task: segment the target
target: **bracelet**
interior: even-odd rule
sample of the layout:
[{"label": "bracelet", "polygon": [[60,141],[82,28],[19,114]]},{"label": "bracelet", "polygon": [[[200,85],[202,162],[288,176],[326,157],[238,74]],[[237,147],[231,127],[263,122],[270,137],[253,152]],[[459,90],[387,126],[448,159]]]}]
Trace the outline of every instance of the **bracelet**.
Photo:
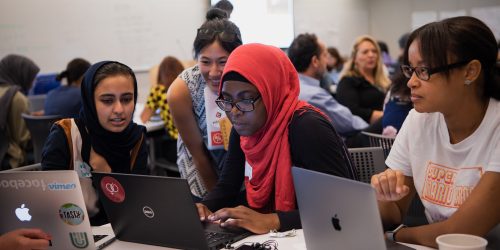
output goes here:
[{"label": "bracelet", "polygon": [[402,224],[400,225],[395,229],[394,230],[385,232],[386,238],[391,241],[396,241],[396,238],[395,237],[397,232],[403,228],[407,227],[405,226],[407,225]]}]

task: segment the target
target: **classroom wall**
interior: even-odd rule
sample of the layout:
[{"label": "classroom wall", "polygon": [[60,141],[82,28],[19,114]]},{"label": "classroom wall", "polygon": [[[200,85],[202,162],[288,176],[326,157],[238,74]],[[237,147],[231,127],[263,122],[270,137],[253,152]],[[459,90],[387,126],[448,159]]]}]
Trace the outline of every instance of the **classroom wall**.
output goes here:
[{"label": "classroom wall", "polygon": [[[43,41],[59,36],[66,39],[63,44],[78,42],[77,35],[95,30],[95,39],[108,36],[106,25],[93,25],[90,30],[84,23],[93,22],[96,17],[103,18],[103,15],[94,14],[104,10],[98,6],[105,3],[104,7],[114,3],[114,8],[118,8],[114,14],[116,18],[123,18],[125,23],[137,25],[121,27],[129,33],[120,34],[122,38],[133,38],[133,30],[146,32],[142,39],[161,39],[163,46],[150,56],[148,62],[141,64],[142,60],[137,60],[136,70],[139,83],[139,101],[145,102],[150,85],[148,68],[159,62],[164,55],[173,55],[182,60],[192,59],[192,44],[196,29],[203,21],[209,5],[207,0],[78,0],[73,0],[69,6],[67,0],[0,0],[0,58],[9,53],[20,53],[30,56],[30,50],[35,51],[42,45],[49,46],[54,45]],[[295,35],[306,32],[313,32],[328,45],[337,47],[345,57],[350,53],[352,43],[358,35],[369,34],[386,42],[389,46],[392,57],[396,58],[399,52],[397,41],[402,33],[412,30],[413,14],[418,13],[434,12],[438,15],[445,14],[464,13],[468,15],[478,13],[491,17],[488,24],[496,28],[497,39],[500,39],[500,0],[294,0],[294,25]],[[62,70],[67,62],[75,56],[87,57],[90,61],[97,59],[96,53],[81,48],[69,49],[65,47],[56,54],[57,58],[53,55],[34,54],[33,59],[40,64],[42,72],[52,72]],[[41,27],[42,23],[48,22],[54,25],[76,17],[82,22],[82,27],[73,27],[77,32],[71,36],[48,25]],[[126,13],[134,13],[138,12],[151,13],[155,16],[146,18],[155,24],[152,29],[159,30],[158,34],[152,36],[137,16],[122,14]],[[136,3],[149,6],[150,12],[143,8],[135,8]],[[26,7],[31,3],[42,4],[47,7]],[[88,11],[72,12],[76,5]],[[39,18],[46,16],[45,12],[53,14],[48,20]],[[16,45],[14,51],[10,48],[13,44]],[[37,31],[29,34],[30,29]],[[11,39],[20,39],[21,43]],[[63,25],[69,29],[73,26]],[[138,52],[142,48],[134,48]],[[115,24],[120,23],[114,19]],[[141,40],[140,36],[135,38]]]},{"label": "classroom wall", "polygon": [[[314,33],[329,46],[336,46],[345,57],[349,54],[354,40],[358,35],[368,34],[387,43],[392,57],[397,58],[399,51],[398,40],[401,34],[412,30],[413,14],[418,13],[435,12],[437,16],[442,15],[450,15],[462,13],[469,15],[485,9],[489,10],[491,14],[489,20],[484,20],[490,27],[495,28],[497,39],[500,39],[500,0],[294,0],[294,25],[295,35],[307,32]],[[139,72],[138,77],[140,82],[149,83],[149,77],[147,72]],[[139,96],[139,100],[145,100],[147,93],[148,84],[142,84],[142,89]]]},{"label": "classroom wall", "polygon": [[437,14],[437,18],[444,17],[448,15],[454,16],[460,14],[472,15],[487,23],[494,32],[497,39],[500,39],[500,0],[377,0],[373,1],[367,1],[371,19],[368,29],[370,33],[378,39],[383,40],[387,43],[392,57],[396,58],[399,52],[398,39],[404,33],[412,30],[412,14],[419,14],[428,15],[433,13]]},{"label": "classroom wall", "polygon": [[313,32],[329,46],[336,46],[345,57],[349,55],[353,41],[358,35],[368,34],[387,43],[392,57],[396,58],[399,53],[398,39],[404,33],[412,30],[414,14],[426,15],[435,13],[437,18],[464,14],[479,17],[493,29],[497,39],[500,39],[500,0],[294,0],[294,15],[295,35],[306,32]]},{"label": "classroom wall", "polygon": [[63,70],[68,61],[76,57],[82,57],[92,62],[104,60],[115,60],[125,63],[135,70],[146,70],[158,62],[168,53],[184,60],[192,58],[192,42],[196,34],[196,29],[204,22],[208,2],[201,0],[46,0],[0,0],[0,58],[8,54],[14,53],[21,54],[33,59],[40,67],[42,73],[49,73]]},{"label": "classroom wall", "polygon": [[343,55],[349,53],[354,38],[361,34],[365,34],[370,33],[370,28],[369,24],[371,14],[369,0],[294,0],[294,15],[295,35],[307,32],[314,33],[329,46],[336,46]]}]

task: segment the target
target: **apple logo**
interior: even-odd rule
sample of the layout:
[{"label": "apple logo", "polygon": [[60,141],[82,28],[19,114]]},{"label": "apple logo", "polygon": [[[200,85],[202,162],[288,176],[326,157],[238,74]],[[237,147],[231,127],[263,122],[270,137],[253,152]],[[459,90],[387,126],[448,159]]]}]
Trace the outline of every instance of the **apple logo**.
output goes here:
[{"label": "apple logo", "polygon": [[331,218],[331,221],[333,226],[335,230],[340,231],[342,230],[340,229],[342,229],[340,224],[340,220],[337,216],[337,214],[335,214],[334,217]]},{"label": "apple logo", "polygon": [[32,217],[29,213],[29,208],[26,208],[24,203],[23,205],[22,203],[21,207],[16,209],[15,212],[15,213],[17,217],[20,221],[30,221]]}]

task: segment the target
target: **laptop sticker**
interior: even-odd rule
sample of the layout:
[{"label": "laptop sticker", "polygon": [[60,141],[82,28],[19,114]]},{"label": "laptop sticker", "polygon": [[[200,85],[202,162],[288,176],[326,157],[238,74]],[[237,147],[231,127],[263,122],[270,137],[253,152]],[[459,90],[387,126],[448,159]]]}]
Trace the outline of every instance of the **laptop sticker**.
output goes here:
[{"label": "laptop sticker", "polygon": [[80,178],[89,178],[92,176],[91,173],[91,168],[87,163],[79,161],[76,161],[76,163],[77,167],[75,169],[78,174]]},{"label": "laptop sticker", "polygon": [[88,247],[89,244],[87,234],[86,232],[69,232],[72,245],[78,248],[82,249]]},{"label": "laptop sticker", "polygon": [[60,209],[59,210],[59,215],[62,220],[67,224],[70,225],[78,225],[82,223],[84,219],[84,212],[80,207],[76,205],[71,203],[67,203],[67,204],[62,205]]},{"label": "laptop sticker", "polygon": [[108,199],[116,203],[120,203],[124,201],[125,197],[125,193],[123,188],[121,184],[114,178],[109,176],[105,176],[101,181],[100,185],[103,192]]}]

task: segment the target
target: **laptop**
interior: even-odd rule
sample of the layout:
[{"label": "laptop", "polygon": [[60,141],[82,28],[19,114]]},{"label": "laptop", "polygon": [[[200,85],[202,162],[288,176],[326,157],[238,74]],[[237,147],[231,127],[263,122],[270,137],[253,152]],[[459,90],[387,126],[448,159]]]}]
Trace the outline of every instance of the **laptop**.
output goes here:
[{"label": "laptop", "polygon": [[368,184],[344,178],[292,166],[292,173],[306,246],[308,250],[323,249],[404,249],[414,249],[385,239],[381,220],[374,189]]},{"label": "laptop", "polygon": [[185,249],[219,249],[248,236],[252,233],[242,229],[229,230],[221,227],[217,224],[208,222],[201,222],[186,179],[179,178],[113,173],[97,173],[93,172],[94,187],[99,190],[99,197],[110,222],[116,238],[123,241]]},{"label": "laptop", "polygon": [[21,228],[39,228],[52,236],[50,249],[56,250],[79,249],[101,249],[107,245],[115,238],[111,235],[100,235],[96,236],[99,240],[95,243],[86,209],[80,184],[77,173],[71,169],[63,171],[28,171],[0,172],[0,234]]}]

